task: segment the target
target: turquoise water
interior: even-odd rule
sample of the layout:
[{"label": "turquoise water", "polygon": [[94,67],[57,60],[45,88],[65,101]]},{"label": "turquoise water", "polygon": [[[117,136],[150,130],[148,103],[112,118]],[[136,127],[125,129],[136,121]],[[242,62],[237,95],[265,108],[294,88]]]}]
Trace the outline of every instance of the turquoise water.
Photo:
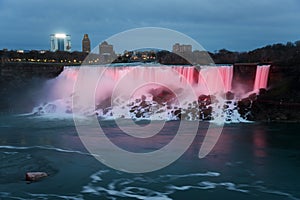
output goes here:
[{"label": "turquoise water", "polygon": [[[198,154],[208,123],[200,122],[198,134],[190,148],[176,161],[167,167],[150,173],[132,174],[114,170],[102,164],[85,149],[78,136],[72,119],[48,119],[44,117],[7,116],[0,119],[0,199],[118,199],[300,199],[300,124],[273,124],[251,123],[229,124],[225,125],[221,137],[214,148],[206,158],[199,159]],[[151,151],[160,148],[173,139],[180,121],[171,121],[166,123],[164,131],[150,141],[135,140],[123,134],[113,121],[100,121],[102,127],[115,143],[125,149],[132,151]],[[28,184],[25,180],[26,171],[46,171],[50,176],[38,182]],[[139,122],[142,126],[145,122]]]}]

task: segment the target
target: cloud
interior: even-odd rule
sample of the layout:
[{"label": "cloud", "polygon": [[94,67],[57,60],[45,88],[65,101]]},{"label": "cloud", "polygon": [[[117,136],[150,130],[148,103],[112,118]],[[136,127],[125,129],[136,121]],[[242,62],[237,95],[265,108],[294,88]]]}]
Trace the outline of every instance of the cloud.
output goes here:
[{"label": "cloud", "polygon": [[182,0],[154,0],[150,1],[138,0],[123,1],[119,0],[84,0],[80,1],[68,0],[25,0],[1,0],[0,5],[0,26],[2,30],[0,34],[0,48],[49,49],[49,34],[56,32],[65,32],[72,35],[73,49],[80,50],[83,33],[89,33],[93,46],[112,35],[128,29],[149,26],[156,26],[173,29],[184,33],[190,36],[210,50],[225,48],[233,50],[249,50],[270,43],[292,41],[299,39],[300,29],[298,24],[300,17],[298,10],[300,6],[300,0],[288,0],[284,1],[278,0],[250,0],[246,1],[240,0],[225,1],[215,0],[192,0],[188,1]]}]

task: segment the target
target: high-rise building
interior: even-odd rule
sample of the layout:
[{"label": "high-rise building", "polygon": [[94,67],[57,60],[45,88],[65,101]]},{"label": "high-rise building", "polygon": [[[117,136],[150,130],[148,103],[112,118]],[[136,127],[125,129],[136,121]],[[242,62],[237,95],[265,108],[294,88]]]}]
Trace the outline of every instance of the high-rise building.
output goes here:
[{"label": "high-rise building", "polygon": [[84,36],[82,40],[82,52],[87,52],[88,54],[91,50],[90,40],[88,36],[88,34],[84,34]]},{"label": "high-rise building", "polygon": [[62,34],[51,34],[50,37],[51,48],[50,50],[54,52],[55,51],[71,51],[71,37],[70,35]]}]

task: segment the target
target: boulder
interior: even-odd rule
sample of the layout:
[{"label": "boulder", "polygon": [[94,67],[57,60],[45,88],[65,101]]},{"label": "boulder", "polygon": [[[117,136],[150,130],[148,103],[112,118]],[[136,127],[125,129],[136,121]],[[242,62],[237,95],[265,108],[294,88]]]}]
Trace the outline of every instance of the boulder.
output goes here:
[{"label": "boulder", "polygon": [[235,97],[234,93],[233,93],[229,91],[225,94],[226,101],[227,100],[233,100]]},{"label": "boulder", "polygon": [[27,172],[26,175],[26,181],[32,181],[30,182],[34,181],[37,181],[43,178],[48,176],[49,175],[45,172]]}]

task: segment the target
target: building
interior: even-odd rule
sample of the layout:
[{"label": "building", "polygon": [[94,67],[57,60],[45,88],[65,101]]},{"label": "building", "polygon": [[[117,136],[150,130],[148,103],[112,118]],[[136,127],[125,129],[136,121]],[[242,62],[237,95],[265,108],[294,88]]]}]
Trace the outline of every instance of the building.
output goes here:
[{"label": "building", "polygon": [[103,42],[99,45],[99,49],[100,59],[102,63],[108,63],[112,62],[116,59],[116,55],[113,49],[113,45],[108,44],[105,40],[104,42]]},{"label": "building", "polygon": [[173,45],[173,49],[172,52],[178,54],[187,53],[191,53],[192,51],[192,45],[188,45],[182,44],[182,45],[178,43],[177,43]]},{"label": "building", "polygon": [[51,49],[49,49],[53,52],[58,51],[71,51],[71,37],[70,35],[62,34],[51,34],[50,37]]},{"label": "building", "polygon": [[91,50],[91,47],[90,40],[88,36],[88,34],[84,34],[84,36],[82,40],[82,52],[87,52],[88,54]]},{"label": "building", "polygon": [[106,55],[111,56],[115,54],[114,50],[113,49],[113,45],[108,44],[105,40],[104,42],[102,42],[99,46],[99,54],[102,55]]}]

